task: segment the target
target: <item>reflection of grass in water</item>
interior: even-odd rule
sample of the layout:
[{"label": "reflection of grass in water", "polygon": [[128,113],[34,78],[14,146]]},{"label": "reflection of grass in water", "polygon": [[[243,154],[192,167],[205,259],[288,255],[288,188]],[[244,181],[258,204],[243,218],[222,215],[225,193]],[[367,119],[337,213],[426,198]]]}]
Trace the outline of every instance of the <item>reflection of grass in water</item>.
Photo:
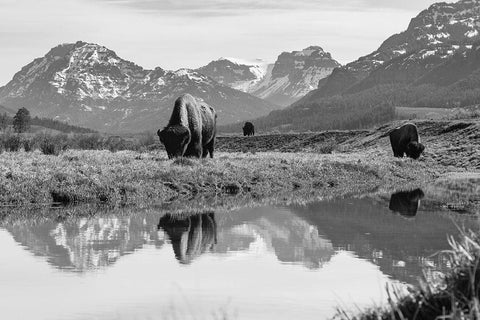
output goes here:
[{"label": "reflection of grass in water", "polygon": [[413,290],[408,296],[397,293],[389,294],[389,306],[385,308],[378,308],[366,311],[362,314],[353,317],[346,310],[340,310],[337,318],[342,319],[375,320],[382,319],[393,319],[397,320],[410,319],[416,319],[420,320],[427,319],[480,319],[480,235],[471,231],[464,232],[460,240],[450,239],[451,250],[439,253],[446,256],[450,265],[450,270],[440,277],[427,273],[419,289]]}]

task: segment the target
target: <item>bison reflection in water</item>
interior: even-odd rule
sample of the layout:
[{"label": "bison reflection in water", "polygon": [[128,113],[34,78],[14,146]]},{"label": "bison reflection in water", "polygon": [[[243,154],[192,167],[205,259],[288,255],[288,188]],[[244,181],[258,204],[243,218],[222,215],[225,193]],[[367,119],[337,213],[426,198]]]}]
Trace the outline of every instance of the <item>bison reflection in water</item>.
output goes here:
[{"label": "bison reflection in water", "polygon": [[391,195],[389,206],[389,209],[400,214],[404,216],[411,217],[415,217],[418,210],[420,198],[421,200],[424,196],[424,192],[420,189],[416,189],[416,190],[404,192],[399,192]]},{"label": "bison reflection in water", "polygon": [[175,256],[180,263],[185,264],[189,264],[197,257],[204,253],[212,250],[217,240],[217,233],[214,212],[199,214],[181,218],[168,214],[162,217],[159,222],[158,227],[164,230],[171,241]]}]

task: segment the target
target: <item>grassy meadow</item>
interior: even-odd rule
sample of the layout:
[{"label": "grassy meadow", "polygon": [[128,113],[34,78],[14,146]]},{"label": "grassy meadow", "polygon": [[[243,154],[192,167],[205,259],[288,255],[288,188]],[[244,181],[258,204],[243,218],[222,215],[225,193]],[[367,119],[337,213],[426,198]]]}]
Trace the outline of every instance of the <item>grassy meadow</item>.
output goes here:
[{"label": "grassy meadow", "polygon": [[45,155],[38,151],[30,152],[5,152],[0,157],[0,204],[13,206],[33,204],[100,202],[107,203],[160,203],[177,199],[192,199],[199,197],[247,196],[260,200],[266,198],[292,194],[308,196],[316,195],[324,197],[363,193],[381,187],[406,184],[431,179],[434,173],[425,163],[408,160],[388,159],[381,158],[372,159],[367,155],[324,155],[305,153],[218,153],[214,159],[193,159],[181,158],[169,161],[163,151],[155,151],[142,153],[131,151],[112,152],[107,150],[68,150],[57,156]]},{"label": "grassy meadow", "polygon": [[151,134],[128,137],[109,137],[96,134],[23,135],[5,134],[0,137],[2,149],[0,156],[0,205],[7,206],[60,203],[64,204],[83,203],[135,204],[175,202],[198,202],[199,198],[218,199],[236,197],[248,197],[254,201],[299,199],[310,199],[360,194],[377,190],[391,191],[428,185],[443,174],[454,171],[466,172],[480,168],[477,144],[480,136],[478,121],[462,122],[438,122],[426,121],[417,123],[422,137],[427,146],[425,153],[417,162],[408,158],[398,159],[392,156],[386,132],[399,123],[392,123],[370,131],[329,131],[316,133],[269,135],[250,137],[219,137],[215,159],[184,159],[168,160],[159,142]]}]

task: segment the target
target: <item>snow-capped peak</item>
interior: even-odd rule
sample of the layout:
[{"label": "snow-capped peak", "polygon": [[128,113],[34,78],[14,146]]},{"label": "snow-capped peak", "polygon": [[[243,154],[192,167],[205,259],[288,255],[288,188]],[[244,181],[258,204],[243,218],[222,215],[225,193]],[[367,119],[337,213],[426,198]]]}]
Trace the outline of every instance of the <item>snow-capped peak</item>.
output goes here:
[{"label": "snow-capped peak", "polygon": [[185,68],[182,68],[172,72],[175,76],[180,77],[185,77],[189,79],[190,80],[198,82],[208,82],[208,78],[202,74],[199,73],[193,70]]},{"label": "snow-capped peak", "polygon": [[292,53],[296,56],[312,56],[313,53],[316,53],[320,55],[324,55],[325,53],[322,47],[318,46],[311,46],[309,47],[304,49],[300,51],[295,51]]},{"label": "snow-capped peak", "polygon": [[251,59],[245,59],[230,57],[222,57],[217,60],[217,61],[221,61],[226,60],[238,65],[255,66],[261,66],[270,64],[270,63],[264,60],[259,58]]},{"label": "snow-capped peak", "polygon": [[249,66],[250,68],[250,72],[254,74],[256,78],[261,78],[265,76],[267,72],[268,67],[271,63],[259,58],[253,59],[245,59],[229,57],[222,57],[217,60],[218,61],[228,61],[234,64],[241,66]]},{"label": "snow-capped peak", "polygon": [[275,64],[271,64],[264,60],[260,59],[242,59],[230,57],[222,57],[197,70],[207,75],[218,82],[239,90],[251,93],[259,97],[280,105],[287,105],[310,91],[318,86],[318,81],[328,76],[340,64],[331,58],[330,53],[324,51],[322,47],[318,46],[311,46],[299,51],[285,52],[279,55]]}]

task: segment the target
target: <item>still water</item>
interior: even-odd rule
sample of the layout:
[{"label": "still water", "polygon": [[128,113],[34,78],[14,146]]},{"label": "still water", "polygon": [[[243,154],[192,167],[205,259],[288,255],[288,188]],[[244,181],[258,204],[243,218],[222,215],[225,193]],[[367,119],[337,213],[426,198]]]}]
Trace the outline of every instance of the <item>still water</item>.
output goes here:
[{"label": "still water", "polygon": [[474,218],[453,213],[436,212],[422,206],[419,200],[423,194],[397,194],[388,199],[357,199],[326,201],[303,206],[246,208],[231,212],[211,212],[176,218],[164,212],[146,211],[130,215],[112,214],[60,221],[54,219],[32,220],[21,219],[0,223],[0,318],[5,320],[16,319],[282,319],[325,319],[334,315],[338,306],[350,310],[383,303],[387,300],[386,286],[394,286],[402,290],[414,283],[426,267],[437,272],[448,268],[447,262],[432,254],[448,248],[447,235],[458,235],[457,225],[476,226]]}]

